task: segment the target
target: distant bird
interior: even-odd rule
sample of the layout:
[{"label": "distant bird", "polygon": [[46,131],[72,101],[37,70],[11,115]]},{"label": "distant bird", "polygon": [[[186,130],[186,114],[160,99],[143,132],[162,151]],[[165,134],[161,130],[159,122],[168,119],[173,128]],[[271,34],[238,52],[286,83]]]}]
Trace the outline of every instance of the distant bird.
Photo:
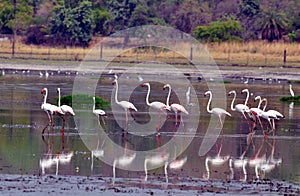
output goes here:
[{"label": "distant bird", "polygon": [[296,96],[295,95],[295,94],[292,88],[292,84],[289,85],[289,90],[292,97]]},{"label": "distant bird", "polygon": [[60,88],[57,88],[58,96],[59,94],[58,102],[58,106],[61,110],[62,111],[64,116],[67,116],[65,115],[69,114],[73,116],[75,115],[74,111],[73,111],[72,107],[71,107],[67,105],[62,105],[61,107],[60,103],[61,105],[60,101],[61,97]]},{"label": "distant bird", "polygon": [[181,104],[174,103],[170,105],[169,106],[169,101],[171,93],[171,89],[172,91],[170,84],[165,84],[163,88],[164,89],[169,88],[169,92],[168,95],[166,102],[167,108],[170,108],[175,113],[176,125],[178,124],[178,112],[180,112],[180,119],[183,126],[184,126],[183,120],[182,117],[182,113],[184,113],[188,115],[189,114],[187,110],[183,107],[185,106],[179,105]]},{"label": "distant bird", "polygon": [[207,91],[207,93],[206,91],[204,95],[206,95],[204,96],[210,95],[209,100],[207,104],[207,112],[218,116],[222,127],[223,127],[222,118],[221,120],[222,115],[226,115],[231,116],[231,114],[225,110],[221,108],[214,108],[210,109],[210,105],[212,100],[212,93],[211,91]]},{"label": "distant bird", "polygon": [[116,84],[115,99],[115,103],[120,106],[125,110],[126,119],[126,123],[125,128],[127,131],[128,119],[128,115],[127,113],[128,109],[135,110],[133,111],[138,111],[136,107],[130,102],[126,101],[118,101],[118,78],[115,74],[115,80],[114,78],[113,84]]},{"label": "distant bird", "polygon": [[189,106],[193,104],[191,103],[190,102],[190,98],[191,94],[190,96],[191,91],[191,87],[189,85],[186,92],[186,98],[188,107]]},{"label": "distant bird", "polygon": [[143,82],[143,79],[141,75],[138,75],[138,78],[139,82]]}]

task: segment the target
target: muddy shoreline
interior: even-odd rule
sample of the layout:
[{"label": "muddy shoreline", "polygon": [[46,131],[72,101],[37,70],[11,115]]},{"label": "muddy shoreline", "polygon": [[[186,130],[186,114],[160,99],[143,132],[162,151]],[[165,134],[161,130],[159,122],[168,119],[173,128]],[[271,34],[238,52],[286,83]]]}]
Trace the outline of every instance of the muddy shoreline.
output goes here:
[{"label": "muddy shoreline", "polygon": [[211,194],[234,195],[247,194],[270,194],[274,195],[291,194],[296,195],[300,194],[300,189],[299,185],[272,180],[260,180],[244,182],[235,181],[207,180],[189,178],[185,179],[177,179],[176,181],[181,180],[181,183],[149,182],[141,182],[140,179],[123,179],[115,184],[113,185],[110,178],[98,176],[87,177],[81,176],[64,176],[46,175],[42,176],[36,175],[18,175],[2,174],[0,182],[0,193],[13,195],[26,194],[32,195],[51,194],[67,195],[71,194],[76,195],[89,195],[94,194],[117,195],[122,194],[129,195],[155,195],[159,194],[168,195],[180,194],[182,195]]}]

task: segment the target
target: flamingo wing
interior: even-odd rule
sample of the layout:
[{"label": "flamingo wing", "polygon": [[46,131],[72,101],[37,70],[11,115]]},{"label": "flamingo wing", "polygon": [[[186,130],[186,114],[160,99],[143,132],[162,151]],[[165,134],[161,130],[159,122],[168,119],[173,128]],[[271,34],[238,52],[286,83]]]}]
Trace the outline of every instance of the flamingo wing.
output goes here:
[{"label": "flamingo wing", "polygon": [[75,114],[72,108],[73,107],[71,107],[67,105],[62,105],[61,108],[62,112],[65,114],[69,113],[74,116]]}]

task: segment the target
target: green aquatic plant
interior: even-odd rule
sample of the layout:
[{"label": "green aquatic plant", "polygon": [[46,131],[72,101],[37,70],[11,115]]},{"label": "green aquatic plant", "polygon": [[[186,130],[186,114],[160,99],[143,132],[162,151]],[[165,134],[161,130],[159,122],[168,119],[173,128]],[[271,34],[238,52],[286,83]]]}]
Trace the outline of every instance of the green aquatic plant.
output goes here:
[{"label": "green aquatic plant", "polygon": [[[74,99],[76,104],[86,105],[87,104],[93,104],[93,96],[95,95],[79,94],[75,94],[73,95],[66,95],[61,97],[61,105],[68,105],[72,107],[73,99]],[[106,109],[110,108],[111,104],[110,102],[100,97],[96,96],[95,97],[95,105],[96,109]],[[58,96],[55,100],[56,104],[58,104]]]},{"label": "green aquatic plant", "polygon": [[289,102],[300,103],[300,96],[293,96],[295,97],[291,96],[284,96],[280,98],[280,101],[285,102]]}]

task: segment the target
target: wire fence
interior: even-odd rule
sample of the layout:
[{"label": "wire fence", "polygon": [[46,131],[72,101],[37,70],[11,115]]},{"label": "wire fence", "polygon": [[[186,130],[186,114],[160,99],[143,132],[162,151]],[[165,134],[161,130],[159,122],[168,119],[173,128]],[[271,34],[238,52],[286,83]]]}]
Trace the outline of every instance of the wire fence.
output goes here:
[{"label": "wire fence", "polygon": [[[173,51],[163,49],[153,46],[146,48],[135,48],[119,53],[122,48],[120,45],[108,44],[96,44],[96,43],[88,48],[74,47],[54,47],[46,46],[26,45],[21,42],[16,42],[14,55],[12,52],[12,44],[10,40],[2,38],[0,41],[0,58],[4,59],[5,58],[9,59],[13,58],[18,59],[39,60],[62,61],[83,61],[88,53],[91,61],[104,61],[111,57],[116,62],[133,63],[149,61],[158,61],[167,63],[190,64],[197,55],[195,51],[190,45],[181,45],[186,54],[179,54]],[[204,48],[209,51],[212,58],[220,65],[245,66],[249,65],[256,66],[275,66],[300,67],[300,44],[292,43],[268,43],[260,41],[261,42],[229,43],[222,43],[204,44]],[[118,52],[118,56],[113,58],[112,54],[116,54]]]}]

